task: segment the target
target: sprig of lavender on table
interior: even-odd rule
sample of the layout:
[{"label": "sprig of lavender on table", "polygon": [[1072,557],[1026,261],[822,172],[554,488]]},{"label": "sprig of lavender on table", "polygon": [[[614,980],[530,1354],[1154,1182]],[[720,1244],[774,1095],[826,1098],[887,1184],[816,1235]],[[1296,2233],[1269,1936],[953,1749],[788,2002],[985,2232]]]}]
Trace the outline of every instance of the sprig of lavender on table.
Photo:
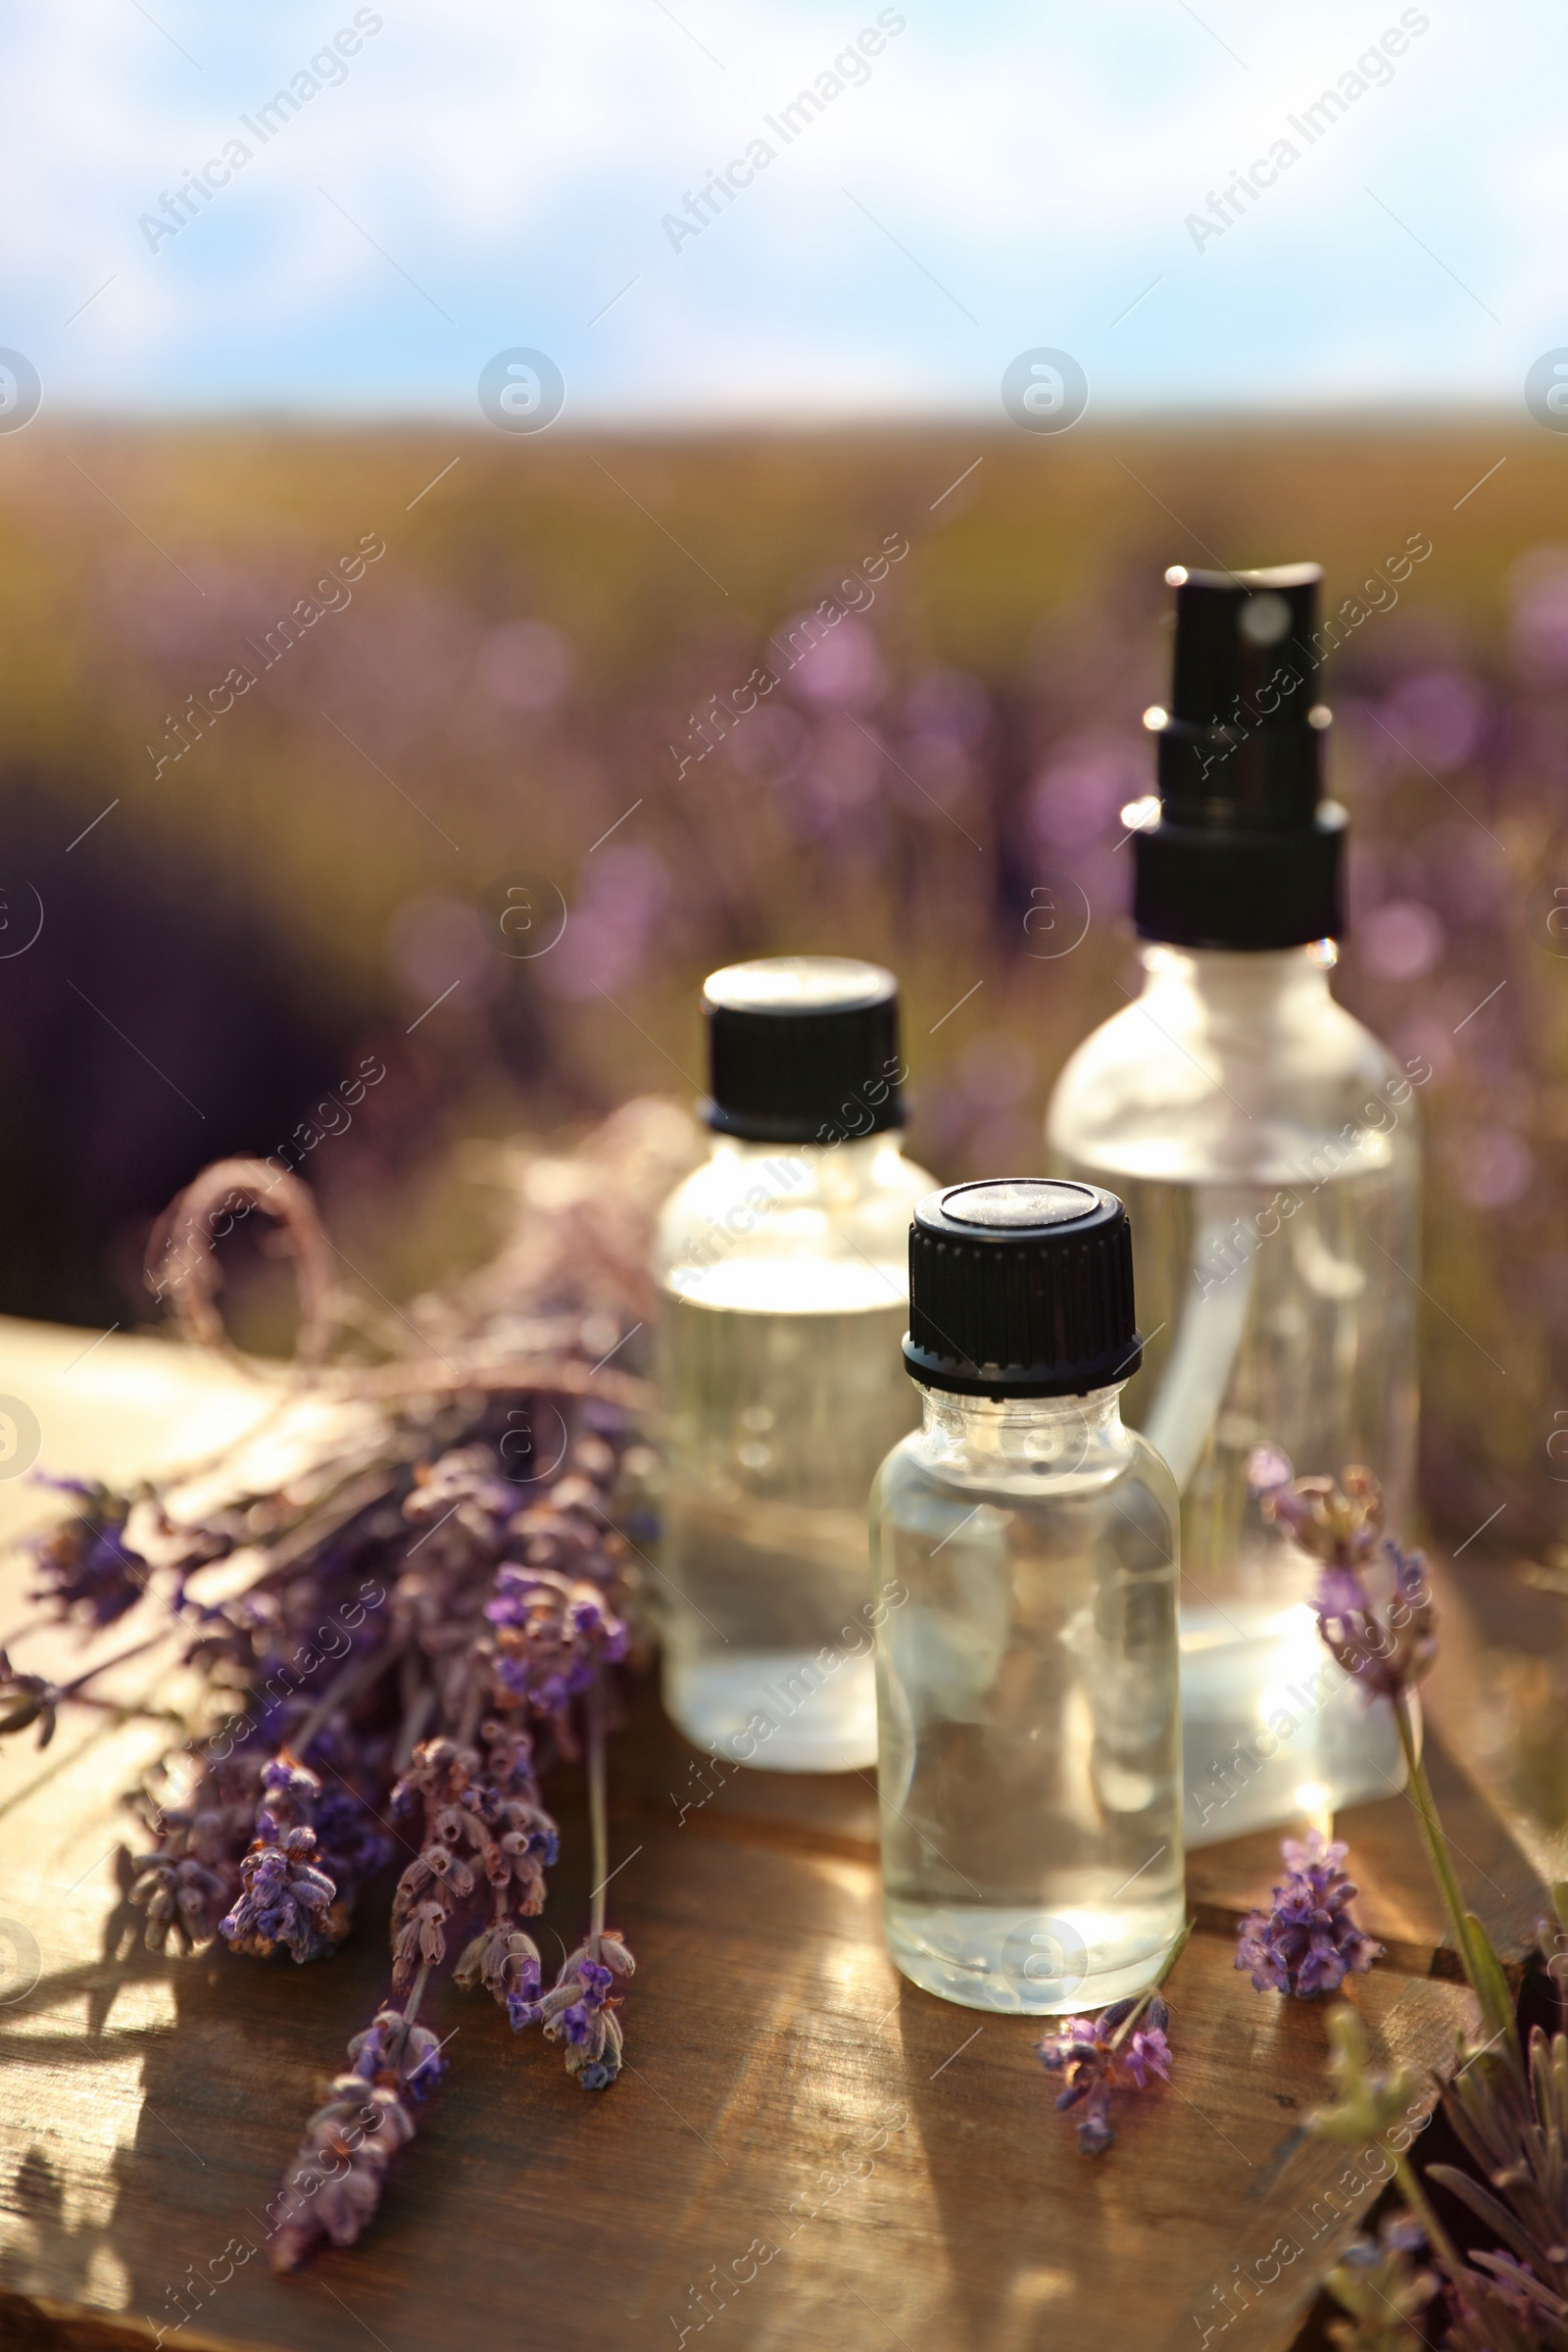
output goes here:
[{"label": "sprig of lavender on table", "polygon": [[[620,1999],[634,1963],[607,1917],[606,1741],[617,1715],[612,1677],[643,1646],[639,1567],[612,1515],[644,1393],[637,1377],[604,1361],[654,1311],[644,1267],[656,1205],[696,1155],[689,1124],[662,1104],[630,1105],[586,1142],[570,1176],[538,1186],[561,1209],[532,1206],[498,1261],[446,1297],[416,1302],[407,1321],[422,1352],[380,1366],[321,1360],[348,1318],[308,1191],[259,1162],[225,1162],[197,1181],[168,1219],[156,1279],[194,1338],[220,1345],[213,1241],[218,1213],[246,1202],[278,1216],[303,1274],[305,1379],[346,1410],[283,1484],[254,1492],[234,1483],[224,1455],[201,1466],[208,1485],[228,1478],[227,1500],[190,1508],[182,1480],[125,1494],[73,1485],[70,1514],[33,1547],[45,1619],[99,1631],[146,1600],[182,1636],[203,1695],[197,1720],[132,1800],[146,1832],[129,1889],[151,1949],[182,1954],[219,1944],[247,1957],[306,1963],[335,1950],[365,1890],[403,1848],[390,1924],[393,1997],[349,2044],[348,2063],[313,2115],[271,2213],[274,2263],[290,2269],[318,2242],[350,2243],[375,2214],[386,2171],[446,2063],[419,2012],[439,1975],[493,1995],[517,2030],[540,2023],[584,2089],[605,2089],[620,2071]],[[588,1933],[547,1994],[526,1921],[540,1910],[560,1836],[540,1797],[539,1776],[557,1757],[586,1755],[595,1887]],[[0,1657],[0,1730],[51,1732],[57,1709],[105,1665],[62,1688]],[[547,1429],[563,1443],[533,1452],[530,1432]],[[199,1572],[224,1562],[224,1597]]]},{"label": "sprig of lavender on table", "polygon": [[1075,2121],[1080,2153],[1102,2154],[1114,2141],[1115,2132],[1109,2120],[1111,2094],[1119,2088],[1148,2089],[1153,2078],[1169,2081],[1171,2053],[1168,2037],[1170,2011],[1160,1989],[1175,1965],[1192,1930],[1189,1922],[1166,1954],[1155,1981],[1141,1992],[1108,2005],[1096,2019],[1071,2016],[1053,2028],[1037,2048],[1045,2071],[1065,2078],[1054,2105],[1060,2111],[1083,2108]]},{"label": "sprig of lavender on table", "polygon": [[[1337,2099],[1312,2121],[1319,2135],[1355,2145],[1380,2134],[1392,2153],[1399,2186],[1447,2284],[1449,2352],[1568,2352],[1568,2035],[1532,2031],[1527,2054],[1521,2050],[1509,1985],[1484,1925],[1464,1904],[1421,1755],[1411,1709],[1412,1690],[1438,1657],[1437,1618],[1424,1560],[1382,1537],[1382,1502],[1377,1481],[1363,1468],[1348,1470],[1341,1485],[1323,1477],[1297,1480],[1285,1456],[1268,1446],[1253,1455],[1250,1473],[1266,1513],[1324,1565],[1316,1600],[1321,1636],[1340,1663],[1393,1706],[1426,1850],[1481,2017],[1484,2039],[1461,2049],[1459,2069],[1442,2096],[1446,2112],[1477,2172],[1433,2163],[1427,2176],[1456,2195],[1500,2240],[1501,2250],[1461,2256],[1440,2220],[1397,2135],[1418,2086],[1407,2073],[1381,2076],[1371,2069],[1359,2016],[1346,2003],[1329,2013]],[[1364,2352],[1392,2341],[1388,2313],[1366,2310],[1366,2261],[1342,2266],[1329,2281],[1352,2319],[1336,2340]],[[1428,2298],[1408,2248],[1390,2242],[1383,2250],[1399,2286],[1401,2327]],[[1366,1579],[1380,1555],[1390,1575],[1385,1598],[1375,1597]]]}]

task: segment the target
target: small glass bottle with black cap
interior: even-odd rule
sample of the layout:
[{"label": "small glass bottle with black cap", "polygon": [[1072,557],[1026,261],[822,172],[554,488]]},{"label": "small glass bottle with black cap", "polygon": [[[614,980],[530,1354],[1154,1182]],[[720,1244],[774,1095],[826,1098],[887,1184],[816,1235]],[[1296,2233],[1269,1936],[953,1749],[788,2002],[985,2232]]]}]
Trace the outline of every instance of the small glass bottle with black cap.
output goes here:
[{"label": "small glass bottle with black cap", "polygon": [[1329,639],[1316,625],[1317,565],[1232,573],[1177,569],[1173,707],[1145,714],[1157,742],[1157,794],[1129,809],[1144,990],[1092,1034],[1064,1066],[1046,1116],[1052,1168],[1120,1192],[1132,1217],[1147,1355],[1125,1409],[1167,1460],[1182,1495],[1182,1621],[1187,1844],[1196,1846],[1390,1791],[1404,1776],[1392,1717],[1325,1660],[1310,1604],[1314,1565],[1264,1520],[1248,1473],[1253,1448],[1274,1445],[1305,1475],[1366,1463],[1381,1479],[1396,1527],[1410,1507],[1417,1405],[1416,1333],[1419,1182],[1417,1087],[1430,1065],[1399,1063],[1329,992],[1343,922],[1344,808],[1322,797],[1321,764],[1331,716],[1314,684]]},{"label": "small glass bottle with black cap", "polygon": [[710,1158],[672,1194],[660,1218],[654,1271],[664,1296],[659,1365],[666,1462],[662,1577],[664,1703],[683,1733],[724,1762],[782,1772],[866,1769],[876,1756],[873,1630],[878,1601],[866,1592],[864,1495],[880,1457],[916,1417],[898,1352],[908,1310],[906,1237],[912,1206],[934,1180],[902,1155],[904,1063],[899,1049],[897,982],[882,967],[846,957],[799,956],[743,962],[711,974],[703,990],[711,1078],[703,1112],[715,1137]]},{"label": "small glass bottle with black cap", "polygon": [[1155,1979],[1184,1924],[1176,1600],[1179,1506],[1170,1473],[1147,1441],[1123,1425],[1118,1398],[1140,1358],[1128,1216],[1112,1193],[1083,1184],[1034,1179],[965,1183],[921,1200],[909,1234],[910,1306],[904,1360],[920,1394],[922,1425],[888,1453],[870,1498],[873,1576],[891,1599],[878,1634],[879,1784],[886,1936],[900,1970],[924,1989],[972,2008],[1041,2015],[1092,2009],[1138,1991]]}]

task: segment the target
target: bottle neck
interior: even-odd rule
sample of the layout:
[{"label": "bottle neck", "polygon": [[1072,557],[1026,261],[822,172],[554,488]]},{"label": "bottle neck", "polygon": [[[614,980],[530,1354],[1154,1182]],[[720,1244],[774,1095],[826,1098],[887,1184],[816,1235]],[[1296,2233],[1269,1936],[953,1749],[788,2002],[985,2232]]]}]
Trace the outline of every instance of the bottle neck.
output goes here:
[{"label": "bottle neck", "polygon": [[996,1398],[962,1396],[917,1384],[922,1402],[922,1428],[916,1441],[923,1459],[946,1476],[1001,1485],[1021,1481],[1034,1490],[1054,1478],[1071,1479],[1122,1469],[1133,1443],[1119,1413],[1123,1382],[1075,1396]]},{"label": "bottle neck", "polygon": [[875,1185],[881,1172],[900,1160],[904,1137],[902,1126],[833,1143],[760,1142],[714,1133],[710,1153],[712,1167],[732,1166],[740,1182],[759,1170],[765,1185],[770,1170],[776,1174],[786,1197],[796,1191],[804,1171],[812,1193],[855,1194]]},{"label": "bottle neck", "polygon": [[1199,998],[1220,1016],[1265,1021],[1311,1009],[1332,1000],[1328,977],[1339,959],[1335,942],[1325,940],[1284,950],[1247,951],[1185,948],[1161,942],[1143,942],[1140,953],[1145,974],[1144,998]]}]

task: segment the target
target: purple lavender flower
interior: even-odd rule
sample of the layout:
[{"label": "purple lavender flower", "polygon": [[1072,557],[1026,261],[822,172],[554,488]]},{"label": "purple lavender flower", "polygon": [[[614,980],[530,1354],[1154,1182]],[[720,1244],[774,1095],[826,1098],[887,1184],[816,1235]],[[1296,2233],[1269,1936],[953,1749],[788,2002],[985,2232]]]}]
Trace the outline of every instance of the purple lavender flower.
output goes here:
[{"label": "purple lavender flower", "polygon": [[[406,1812],[416,1798],[424,1803],[425,1833],[419,1851],[401,1876],[392,1910],[394,1984],[407,1989],[420,1966],[436,1966],[445,1958],[447,1927],[474,1909],[482,1887],[488,1888],[493,1917],[488,1935],[469,1943],[460,1965],[502,2000],[520,1990],[529,1953],[537,1964],[537,1950],[525,1936],[515,1948],[505,1945],[505,1936],[520,1933],[511,1913],[535,1914],[544,1906],[545,1870],[556,1860],[557,1827],[539,1804],[527,1737],[491,1718],[479,1727],[486,1754],[447,1740],[428,1741],[416,1749],[410,1769],[393,1793],[395,1808]],[[509,1973],[502,1963],[509,1958],[519,1964]]]},{"label": "purple lavender flower", "polygon": [[447,2072],[449,2062],[439,2054],[441,2046],[433,2031],[407,2023],[395,2007],[382,2008],[368,2030],[352,2039],[348,2045],[354,2073],[371,2083],[402,2069],[401,2081],[421,2101]]},{"label": "purple lavender flower", "polygon": [[240,1858],[255,1829],[255,1769],[250,1763],[235,1759],[222,1764],[203,1763],[180,1803],[167,1805],[149,1783],[132,1798],[132,1808],[158,1840],[154,1848],[132,1858],[129,1901],[146,1912],[145,1943],[149,1951],[164,1952],[171,1941],[184,1953],[211,1943],[240,1888]]},{"label": "purple lavender flower", "polygon": [[1423,1553],[1405,1552],[1391,1539],[1381,1546],[1393,1573],[1393,1593],[1381,1615],[1355,1574],[1341,1570],[1326,1570],[1315,1598],[1321,1636],[1340,1666],[1357,1678],[1367,1698],[1393,1698],[1422,1680],[1436,1661],[1439,1647],[1429,1574]]},{"label": "purple lavender flower", "polygon": [[172,1936],[178,1949],[188,1951],[211,1942],[222,1923],[220,1916],[232,1891],[231,1884],[188,1852],[182,1855],[163,1854],[141,1857],[133,1864],[136,1874],[129,1890],[129,1902],[147,1911],[146,1947],[162,1953]]},{"label": "purple lavender flower", "polygon": [[1166,2034],[1159,2027],[1138,2031],[1131,2035],[1125,2063],[1139,2089],[1147,2088],[1150,2075],[1157,2075],[1168,2082],[1170,2051]]},{"label": "purple lavender flower", "polygon": [[509,1697],[525,1700],[540,1713],[559,1717],[573,1696],[589,1689],[604,1663],[618,1661],[626,1653],[627,1632],[595,1586],[550,1569],[504,1564],[497,1575],[497,1595],[485,1605],[485,1615],[496,1628],[496,1679]]},{"label": "purple lavender flower", "polygon": [[[1429,1673],[1438,1653],[1435,1611],[1425,1558],[1382,1537],[1383,1496],[1377,1480],[1363,1467],[1346,1471],[1343,1488],[1324,1477],[1295,1480],[1289,1460],[1276,1446],[1261,1446],[1250,1457],[1249,1478],[1266,1515],[1323,1566],[1314,1602],[1323,1641],[1343,1670],[1355,1677],[1366,1698],[1396,1698]],[[1392,1575],[1392,1591],[1381,1608],[1363,1579],[1380,1551]]]},{"label": "purple lavender flower", "polygon": [[1138,2090],[1146,2089],[1152,2075],[1169,2080],[1168,2005],[1157,1992],[1124,1999],[1108,2007],[1098,2019],[1066,2018],[1039,2046],[1041,2061],[1047,2072],[1063,2074],[1066,2082],[1055,2102],[1058,2111],[1081,2107],[1076,2129],[1081,2153],[1102,2154],[1116,2138],[1108,2115],[1111,2092],[1127,2078]]},{"label": "purple lavender flower", "polygon": [[271,2264],[280,2271],[292,2270],[320,2237],[340,2246],[355,2242],[376,2210],[390,2160],[416,2131],[410,2103],[418,2101],[445,2069],[435,2034],[407,2020],[389,2006],[348,2045],[353,2069],[335,2078],[328,2099],[308,2121],[302,2145],[269,2213],[273,2219]]},{"label": "purple lavender flower", "polygon": [[311,1864],[317,1841],[314,1830],[302,1826],[283,1830],[279,1838],[270,1816],[263,1814],[264,1831],[240,1864],[244,1892],[220,1924],[220,1931],[236,1951],[266,1958],[281,1943],[299,1964],[319,1957],[346,1934],[347,1918],[334,1914],[336,1887],[331,1880]]},{"label": "purple lavender flower", "polygon": [[316,1807],[322,1787],[317,1774],[296,1764],[287,1754],[281,1754],[265,1763],[261,1775],[263,1812],[259,1815],[258,1828],[269,1824],[272,1833],[295,1827],[314,1827]]},{"label": "purple lavender flower", "polygon": [[50,1532],[30,1542],[33,1558],[43,1582],[28,1597],[53,1603],[62,1619],[73,1615],[104,1628],[124,1615],[142,1596],[150,1572],[148,1561],[125,1544],[123,1532],[130,1503],[99,1484],[34,1473],[34,1480],[73,1497],[72,1513]]},{"label": "purple lavender flower", "polygon": [[[569,2070],[590,2089],[614,2080],[622,2046],[614,1994],[632,1962],[595,1906],[589,1936],[560,1984],[543,1993],[540,1952],[522,1923],[541,1908],[560,1838],[540,1799],[526,1711],[548,1716],[551,1757],[587,1751],[595,1852],[604,1845],[605,1668],[627,1653],[640,1578],[610,1510],[643,1385],[610,1357],[656,1311],[645,1269],[653,1214],[689,1156],[684,1122],[662,1106],[651,1140],[647,1104],[617,1115],[568,1219],[529,1204],[526,1236],[481,1283],[428,1303],[447,1385],[424,1361],[342,1368],[362,1409],[287,1479],[252,1486],[238,1456],[227,1502],[187,1525],[173,1513],[187,1483],[122,1495],[85,1481],[59,1482],[71,1508],[37,1547],[39,1599],[95,1631],[150,1595],[186,1632],[185,1662],[204,1688],[200,1726],[132,1798],[146,1848],[122,1874],[155,1951],[197,1948],[220,1934],[236,1950],[314,1958],[345,1933],[355,1885],[388,1858],[377,1811],[418,1812],[392,1916],[393,1976],[406,2004],[376,2017],[314,2116],[269,2223],[279,2267],[291,2267],[315,2242],[352,2242],[376,2211],[386,2168],[444,2066],[434,2034],[415,2019],[442,1963],[564,2043]],[[182,1197],[186,1243],[201,1260],[181,1301],[189,1327],[218,1338],[212,1245],[225,1210],[288,1201],[286,1226],[305,1277],[306,1362],[315,1362],[336,1316],[329,1252],[304,1188],[257,1162],[230,1162]],[[548,1398],[566,1431],[565,1456],[522,1481],[500,1477],[495,1447],[528,1405]],[[48,1731],[60,1701],[81,1694],[0,1661],[0,1727]],[[185,1590],[192,1569],[236,1552],[235,1574]]]},{"label": "purple lavender flower", "polygon": [[506,2002],[514,2031],[540,2023],[548,2038],[566,2042],[566,2069],[587,2090],[608,2088],[619,2073],[624,2037],[614,2011],[618,2005],[611,1990],[616,1981],[634,1974],[635,1962],[617,1933],[603,1929],[566,1956],[555,1986],[541,1999],[513,1994]]},{"label": "purple lavender flower", "polygon": [[454,1981],[465,1989],[480,1984],[512,2012],[514,2002],[526,2007],[538,1998],[542,1981],[540,1952],[534,1940],[503,1914],[469,1943],[454,1971]]},{"label": "purple lavender flower", "polygon": [[[517,1509],[517,1489],[500,1475],[495,1454],[484,1445],[471,1445],[446,1452],[432,1464],[421,1464],[416,1472],[416,1485],[403,1503],[403,1516],[417,1527],[441,1531],[454,1542],[460,1533],[493,1561],[501,1555],[509,1524]],[[424,1541],[424,1550],[444,1552],[442,1538],[433,1533]]]},{"label": "purple lavender flower", "polygon": [[1252,1910],[1240,1924],[1237,1969],[1251,1969],[1253,1987],[1310,1998],[1337,1991],[1348,1973],[1365,1973],[1385,1948],[1358,1928],[1348,1909],[1358,1890],[1342,1869],[1348,1848],[1341,1841],[1329,1842],[1314,1829],[1304,1844],[1288,1838],[1282,1845],[1288,1876],[1274,1890],[1273,1911]]}]

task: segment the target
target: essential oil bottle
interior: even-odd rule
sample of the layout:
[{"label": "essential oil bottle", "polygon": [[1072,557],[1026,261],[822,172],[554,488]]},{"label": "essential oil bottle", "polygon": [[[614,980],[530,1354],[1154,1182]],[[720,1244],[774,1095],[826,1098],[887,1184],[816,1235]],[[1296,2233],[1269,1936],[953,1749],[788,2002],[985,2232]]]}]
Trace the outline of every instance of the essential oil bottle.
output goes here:
[{"label": "essential oil bottle", "polygon": [[922,1988],[972,2008],[1040,2015],[1095,2008],[1145,1987],[1156,1977],[1184,1923],[1176,1599],[1179,1512],[1173,1480],[1150,1444],[1122,1424],[1119,1395],[1140,1360],[1128,1219],[1119,1200],[1098,1187],[1038,1179],[962,1184],[920,1200],[909,1237],[910,1313],[904,1359],[920,1395],[922,1426],[892,1448],[871,1493],[871,1551],[882,1616],[876,1643],[885,1931],[896,1965]]},{"label": "essential oil bottle", "polygon": [[818,956],[756,960],[714,972],[704,987],[711,1084],[703,1113],[715,1135],[710,1158],[672,1194],[660,1222],[654,1270],[664,1295],[659,1358],[666,1463],[662,1567],[664,1701],[688,1739],[725,1760],[779,1772],[863,1770],[876,1760],[873,1610],[866,1591],[864,1494],[884,1451],[917,1417],[898,1350],[906,1320],[906,1234],[914,1202],[934,1181],[902,1155],[904,1063],[899,1049],[897,982],[883,968],[854,959]]},{"label": "essential oil bottle", "polygon": [[1171,708],[1145,714],[1157,742],[1158,795],[1129,808],[1143,992],[1094,1033],[1065,1065],[1049,1108],[1046,1131],[1054,1169],[1120,1192],[1133,1219],[1140,1308],[1150,1339],[1126,1410],[1169,1463],[1182,1498],[1182,1666],[1189,1846],[1391,1791],[1403,1777],[1391,1715],[1326,1667],[1310,1607],[1312,1564],[1263,1520],[1247,1476],[1251,1449],[1272,1442],[1306,1475],[1365,1462],[1382,1480],[1395,1526],[1408,1515],[1415,1436],[1419,1150],[1413,1077],[1329,993],[1343,920],[1344,809],[1322,797],[1321,764],[1331,717],[1315,689],[1326,641],[1316,628],[1316,565],[1236,573],[1176,570],[1175,672]]}]

